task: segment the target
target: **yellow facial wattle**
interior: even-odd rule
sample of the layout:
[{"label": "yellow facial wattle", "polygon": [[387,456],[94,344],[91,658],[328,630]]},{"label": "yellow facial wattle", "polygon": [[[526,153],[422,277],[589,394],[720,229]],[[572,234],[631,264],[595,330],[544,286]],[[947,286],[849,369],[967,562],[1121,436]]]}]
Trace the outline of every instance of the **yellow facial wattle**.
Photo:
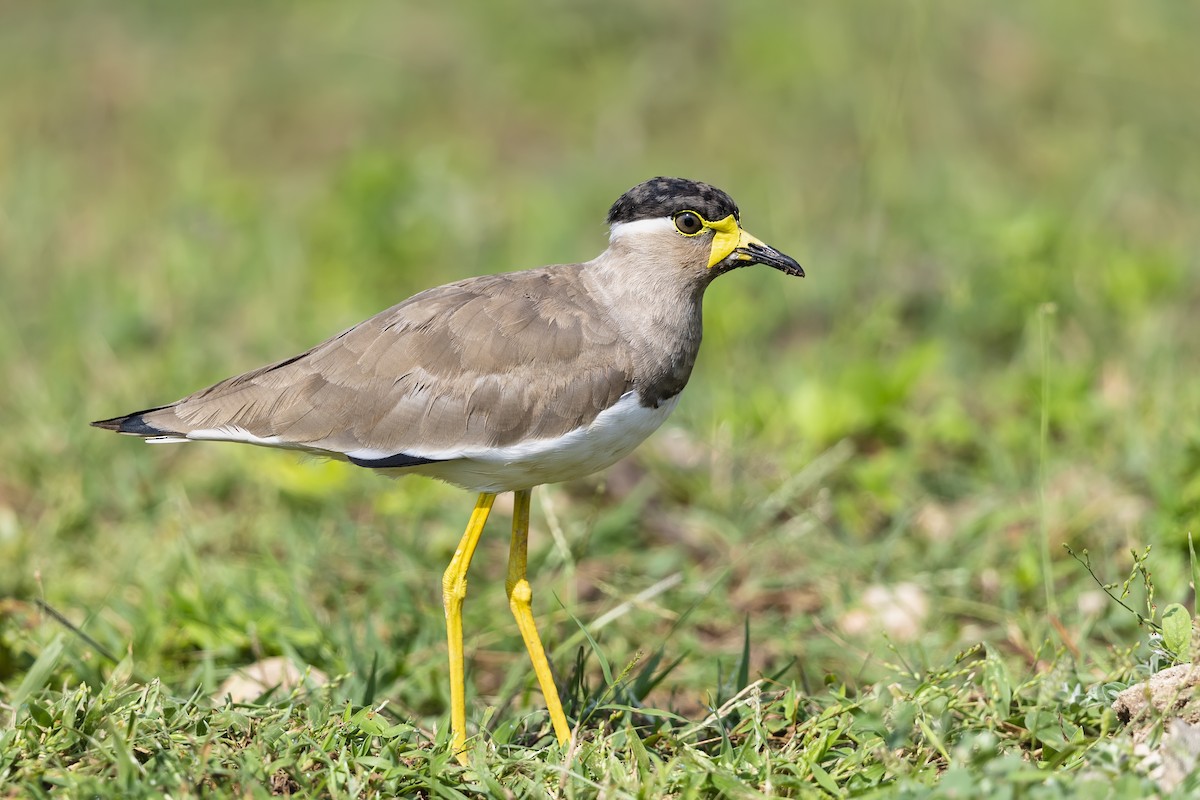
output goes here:
[{"label": "yellow facial wattle", "polygon": [[[764,245],[761,241],[741,228],[732,214],[719,221],[713,223],[703,219],[703,226],[714,232],[708,264],[710,269],[727,258],[739,247],[746,247],[751,244]],[[751,260],[750,256],[744,254],[739,257],[743,260]]]}]

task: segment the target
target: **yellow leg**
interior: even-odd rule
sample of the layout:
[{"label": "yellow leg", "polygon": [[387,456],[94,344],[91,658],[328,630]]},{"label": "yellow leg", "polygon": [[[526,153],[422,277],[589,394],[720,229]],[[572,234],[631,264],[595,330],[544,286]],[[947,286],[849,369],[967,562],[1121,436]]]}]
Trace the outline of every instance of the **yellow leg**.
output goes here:
[{"label": "yellow leg", "polygon": [[448,644],[451,705],[451,745],[459,761],[466,766],[467,758],[465,753],[466,727],[462,609],[467,587],[467,574],[472,558],[496,495],[492,493],[481,493],[464,534],[449,565],[443,575],[443,601],[446,619]]},{"label": "yellow leg", "polygon": [[530,489],[515,491],[513,525],[506,583],[506,590],[512,612],[522,635],[547,706],[555,733],[560,743],[565,743],[569,740],[571,732],[562,707],[543,646],[537,631],[531,607],[532,591],[526,576],[527,564],[527,545],[530,510]]}]

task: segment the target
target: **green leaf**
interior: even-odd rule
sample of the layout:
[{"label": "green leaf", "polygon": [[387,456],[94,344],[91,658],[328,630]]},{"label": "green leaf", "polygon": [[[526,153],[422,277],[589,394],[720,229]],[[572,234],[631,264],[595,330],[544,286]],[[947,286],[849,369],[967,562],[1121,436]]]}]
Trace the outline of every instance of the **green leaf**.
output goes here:
[{"label": "green leaf", "polygon": [[378,734],[381,738],[390,739],[411,734],[415,730],[411,724],[401,722],[384,729]]},{"label": "green leaf", "polygon": [[369,735],[379,735],[391,727],[388,721],[374,710],[369,708],[364,708],[358,712],[350,719],[350,723],[358,727],[359,730]]},{"label": "green leaf", "polygon": [[811,772],[814,779],[819,786],[835,796],[841,796],[843,793],[836,783],[826,770],[815,762],[810,765]]},{"label": "green leaf", "polygon": [[24,679],[12,696],[11,704],[14,709],[18,709],[35,692],[41,689],[49,679],[51,673],[57,664],[65,647],[63,634],[59,634],[46,646],[25,675]]},{"label": "green leaf", "polygon": [[750,630],[749,615],[744,616],[744,636],[742,653],[738,668],[737,682],[735,689],[735,693],[739,692],[746,688],[749,684],[750,652]]},{"label": "green leaf", "polygon": [[53,721],[53,715],[43,706],[35,701],[31,700],[28,704],[28,709],[31,717],[37,725],[45,729],[51,728]]},{"label": "green leaf", "polygon": [[1044,708],[1032,708],[1025,713],[1024,724],[1026,729],[1038,744],[1044,744],[1049,743],[1053,745],[1061,740],[1061,734],[1058,728],[1058,717],[1056,713]]},{"label": "green leaf", "polygon": [[371,667],[365,686],[361,703],[365,706],[370,706],[374,704],[377,687],[378,651],[374,651],[373,655]]},{"label": "green leaf", "polygon": [[1197,559],[1193,541],[1192,533],[1188,532],[1188,539],[1192,584],[1194,599],[1194,609],[1196,617],[1200,617],[1200,563]]},{"label": "green leaf", "polygon": [[1184,605],[1173,603],[1165,608],[1162,614],[1162,635],[1165,648],[1179,660],[1186,660],[1191,642],[1192,620]]},{"label": "green leaf", "polygon": [[1002,658],[998,656],[993,647],[988,647],[983,667],[983,681],[991,706],[1000,719],[1007,718],[1010,712],[1012,700],[1012,683],[1007,667]]},{"label": "green leaf", "polygon": [[607,660],[604,656],[598,644],[586,627],[580,620],[568,611],[567,614],[588,642],[597,658],[603,674],[606,686],[612,687],[613,683],[613,678],[611,670]]}]

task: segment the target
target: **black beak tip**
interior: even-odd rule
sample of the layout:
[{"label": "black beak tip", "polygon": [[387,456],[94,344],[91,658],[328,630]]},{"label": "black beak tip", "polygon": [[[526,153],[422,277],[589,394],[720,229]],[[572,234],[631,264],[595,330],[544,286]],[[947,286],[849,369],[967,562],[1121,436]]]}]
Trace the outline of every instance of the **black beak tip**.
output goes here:
[{"label": "black beak tip", "polygon": [[736,252],[749,258],[752,263],[762,264],[773,267],[789,275],[802,278],[806,276],[803,267],[794,259],[771,247],[755,244],[751,244],[743,248],[739,248]]}]

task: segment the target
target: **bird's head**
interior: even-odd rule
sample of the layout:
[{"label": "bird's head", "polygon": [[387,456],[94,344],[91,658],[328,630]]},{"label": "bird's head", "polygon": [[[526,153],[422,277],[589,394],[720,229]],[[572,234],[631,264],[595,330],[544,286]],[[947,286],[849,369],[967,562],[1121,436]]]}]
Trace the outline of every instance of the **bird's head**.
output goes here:
[{"label": "bird's head", "polygon": [[804,270],[794,259],[769,246],[740,227],[739,209],[728,194],[708,184],[679,178],[656,177],[631,188],[614,203],[608,215],[612,241],[643,253],[652,253],[676,263],[696,268],[710,277],[750,264],[766,264],[795,277],[804,277]]}]

